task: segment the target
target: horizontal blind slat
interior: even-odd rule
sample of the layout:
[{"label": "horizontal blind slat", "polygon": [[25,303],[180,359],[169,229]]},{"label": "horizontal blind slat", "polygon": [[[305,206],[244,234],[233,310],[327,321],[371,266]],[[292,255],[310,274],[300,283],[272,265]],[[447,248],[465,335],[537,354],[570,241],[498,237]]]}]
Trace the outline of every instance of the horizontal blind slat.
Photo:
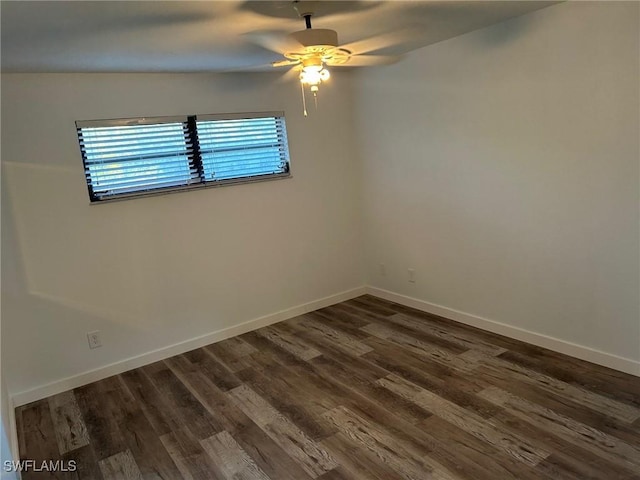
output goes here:
[{"label": "horizontal blind slat", "polygon": [[175,152],[152,152],[128,153],[125,155],[119,156],[110,155],[103,158],[96,158],[85,164],[92,165],[106,165],[114,163],[119,163],[158,164],[175,159],[186,159],[191,158],[192,150],[187,151]]},{"label": "horizontal blind slat", "polygon": [[96,159],[86,163],[89,165],[96,165],[114,163],[133,163],[138,162],[143,165],[146,162],[153,162],[159,165],[174,158],[182,158],[186,161],[188,161],[189,155],[184,155],[182,152],[174,154],[170,154],[162,153],[158,154],[152,153],[136,155],[116,157]]},{"label": "horizontal blind slat", "polygon": [[242,144],[238,145],[222,145],[211,148],[211,147],[201,149],[202,153],[217,155],[215,154],[226,155],[235,153],[239,155],[244,154],[250,154],[258,152],[261,150],[265,152],[272,150],[281,150],[281,145],[278,143],[262,144],[252,144],[246,145]]},{"label": "horizontal blind slat", "polygon": [[237,113],[215,114],[211,114],[197,115],[196,117],[197,121],[234,121],[252,119],[250,120],[261,119],[268,119],[284,117],[284,112],[280,111],[275,111],[271,112],[249,112]]},{"label": "horizontal blind slat", "polygon": [[121,133],[112,132],[109,134],[98,135],[80,131],[81,136],[80,141],[91,142],[106,142],[123,141],[121,142],[149,139],[172,138],[184,131],[183,127],[165,131],[153,131],[146,133],[137,132]]},{"label": "horizontal blind slat", "polygon": [[246,165],[241,168],[229,166],[225,167],[219,167],[212,171],[214,178],[220,175],[233,172],[237,173],[250,172],[261,172],[265,173],[276,172],[284,172],[285,170],[283,166],[279,166],[273,165],[269,166],[261,165]]},{"label": "horizontal blind slat", "polygon": [[234,172],[236,173],[223,174],[216,177],[212,182],[234,179],[243,179],[255,177],[266,177],[281,174],[285,172],[260,171],[246,171],[241,173]]},{"label": "horizontal blind slat", "polygon": [[164,183],[170,181],[177,184],[186,184],[195,181],[199,181],[198,176],[178,175],[159,175],[161,176],[144,177],[133,180],[113,181],[108,182],[92,181],[91,183],[95,190],[111,190],[121,188],[141,187]]},{"label": "horizontal blind slat", "polygon": [[187,123],[188,117],[184,115],[180,115],[178,116],[144,117],[132,118],[94,120],[80,121],[76,121],[77,128],[90,129],[108,129],[116,127],[120,128],[124,128],[151,125],[157,126],[169,124],[178,124]]},{"label": "horizontal blind slat", "polygon": [[271,147],[265,148],[260,148],[241,150],[233,149],[229,150],[209,151],[203,153],[201,157],[210,159],[212,161],[216,161],[216,159],[220,159],[233,158],[241,160],[243,158],[264,157],[268,157],[273,155],[277,155],[284,159],[285,157],[284,153],[277,146]]},{"label": "horizontal blind slat", "polygon": [[109,182],[118,183],[128,181],[134,182],[140,179],[162,178],[170,176],[175,177],[185,178],[185,179],[193,177],[197,170],[193,169],[184,169],[180,170],[176,169],[175,170],[163,171],[129,172],[126,174],[119,175],[115,174],[107,175],[93,174],[90,176],[92,183],[111,183]]},{"label": "horizontal blind slat", "polygon": [[144,177],[149,177],[167,175],[184,176],[182,177],[192,176],[197,173],[197,168],[193,167],[186,169],[182,167],[175,167],[171,168],[163,168],[161,172],[149,170],[139,171],[124,171],[120,170],[116,172],[96,172],[86,171],[85,176],[95,182],[102,182],[117,181],[125,178],[130,179],[134,179]]},{"label": "horizontal blind slat", "polygon": [[238,165],[263,164],[285,164],[286,162],[279,157],[271,156],[273,157],[255,157],[246,159],[242,159],[242,162],[234,159],[221,159],[216,161],[212,161],[207,159],[203,159],[203,163],[204,163],[209,167],[215,168],[216,166],[231,165]]},{"label": "horizontal blind slat", "polygon": [[190,143],[185,143],[183,139],[177,138],[174,136],[169,137],[158,137],[150,139],[145,138],[133,139],[134,141],[128,139],[123,141],[98,141],[88,142],[82,141],[80,145],[86,149],[114,149],[132,147],[148,147],[157,145],[159,146],[163,146],[167,145],[174,146],[190,145]]},{"label": "horizontal blind slat", "polygon": [[246,126],[239,126],[235,127],[231,126],[223,126],[203,124],[197,124],[199,131],[209,134],[238,134],[245,133],[249,134],[263,132],[269,132],[274,133],[283,131],[279,129],[273,124],[256,125]]},{"label": "horizontal blind slat", "polygon": [[269,124],[281,125],[281,123],[275,120],[275,117],[261,117],[263,118],[245,119],[227,120],[223,119],[211,120],[202,120],[200,119],[196,120],[197,124],[211,126],[218,126],[223,128],[232,126],[237,127],[244,127],[244,128]]},{"label": "horizontal blind slat", "polygon": [[264,131],[266,132],[258,132],[247,134],[211,134],[209,135],[205,132],[199,133],[199,141],[206,143],[215,143],[223,141],[233,142],[236,141],[255,141],[259,139],[266,141],[279,141],[285,136],[274,132]]},{"label": "horizontal blind slat", "polygon": [[135,143],[146,140],[151,141],[166,139],[182,139],[183,129],[175,129],[175,130],[163,132],[151,132],[147,134],[137,133],[126,134],[96,135],[90,135],[85,132],[80,132],[80,137],[79,137],[81,144],[109,143],[118,142],[130,142]]},{"label": "horizontal blind slat", "polygon": [[210,143],[214,144],[220,142],[229,142],[250,141],[255,142],[262,139],[265,143],[277,141],[282,141],[285,137],[284,135],[273,132],[258,132],[246,135],[233,135],[229,134],[215,135],[208,135],[204,132],[199,132],[199,143],[204,144]]},{"label": "horizontal blind slat", "polygon": [[156,159],[150,159],[130,161],[120,161],[114,160],[109,162],[88,164],[86,165],[85,170],[89,170],[92,172],[102,172],[120,170],[153,169],[161,169],[167,167],[185,166],[193,165],[193,163],[189,157],[183,156],[176,156],[172,157],[164,157],[159,161]]},{"label": "horizontal blind slat", "polygon": [[252,167],[255,166],[262,166],[265,168],[271,168],[275,166],[279,168],[284,168],[286,163],[278,159],[273,159],[264,161],[259,159],[255,159],[251,161],[239,163],[235,162],[225,162],[213,163],[209,162],[204,166],[208,170],[217,170],[223,168],[242,168],[242,166]]}]

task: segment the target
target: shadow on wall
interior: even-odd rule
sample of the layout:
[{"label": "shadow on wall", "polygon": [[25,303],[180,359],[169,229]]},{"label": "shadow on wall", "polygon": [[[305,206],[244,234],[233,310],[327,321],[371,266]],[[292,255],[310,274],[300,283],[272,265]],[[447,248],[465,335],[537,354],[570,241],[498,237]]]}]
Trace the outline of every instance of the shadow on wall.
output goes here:
[{"label": "shadow on wall", "polygon": [[[132,328],[138,322],[132,321],[132,317],[119,311],[100,311],[93,307],[38,292],[30,291],[14,218],[11,198],[8,192],[3,164],[2,187],[2,290],[1,315],[3,320],[2,329],[2,361],[3,375],[8,391],[12,395],[46,383],[45,379],[68,376],[70,371],[80,373],[104,364],[112,350],[130,347],[123,344],[128,339],[140,338],[140,328]],[[103,338],[104,343],[109,342],[110,348],[96,349],[88,359],[89,350],[86,333],[99,328],[105,336],[117,331],[118,339]],[[78,337],[67,343],[75,347],[61,349],[57,339],[68,339],[69,335]]]},{"label": "shadow on wall", "polygon": [[[23,295],[3,295],[2,304],[2,317],[11,319],[11,323],[3,325],[3,360],[9,392],[13,395],[47,383],[47,379],[64,377],[85,372],[105,365],[115,349],[131,350],[131,345],[124,343],[129,339],[141,338],[145,333],[139,328],[134,328],[124,322],[122,316],[101,315],[86,308],[64,304],[64,300],[43,297],[39,294],[25,292]],[[100,329],[105,346],[90,352],[85,333]],[[57,340],[62,335],[68,348],[61,349]],[[109,336],[117,332],[117,339]],[[69,340],[70,335],[76,337]],[[153,332],[146,332],[149,336]]]},{"label": "shadow on wall", "polygon": [[535,19],[533,15],[523,15],[512,19],[492,28],[487,28],[480,30],[474,38],[475,45],[478,50],[486,51],[487,48],[495,48],[508,45],[519,38],[529,34],[534,27]]}]

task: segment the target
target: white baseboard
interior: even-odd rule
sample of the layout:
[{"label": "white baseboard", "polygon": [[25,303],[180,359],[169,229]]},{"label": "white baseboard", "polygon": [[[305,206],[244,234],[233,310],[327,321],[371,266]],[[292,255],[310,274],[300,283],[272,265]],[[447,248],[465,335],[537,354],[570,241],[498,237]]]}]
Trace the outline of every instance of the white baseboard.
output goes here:
[{"label": "white baseboard", "polygon": [[239,335],[322,308],[365,294],[365,286],[353,289],[300,305],[220,330],[139,355],[92,370],[56,381],[33,389],[12,395],[13,402],[16,407],[60,393],[118,374],[195,349]]},{"label": "white baseboard", "polygon": [[534,332],[471,314],[375,287],[367,286],[365,291],[371,295],[429,313],[433,314],[494,333],[542,347],[577,358],[640,377],[640,362],[567,341]]},{"label": "white baseboard", "polygon": [[[158,361],[213,343],[344,301],[367,293],[371,295],[485,330],[542,347],[640,377],[640,362],[523,329],[439,305],[371,286],[366,286],[353,289],[300,305],[185,341],[165,347],[53,382],[40,387],[14,394],[11,398],[14,408],[35,401]],[[10,433],[13,452],[17,457],[17,438],[15,427],[14,409],[11,408],[10,424],[12,429]]]}]

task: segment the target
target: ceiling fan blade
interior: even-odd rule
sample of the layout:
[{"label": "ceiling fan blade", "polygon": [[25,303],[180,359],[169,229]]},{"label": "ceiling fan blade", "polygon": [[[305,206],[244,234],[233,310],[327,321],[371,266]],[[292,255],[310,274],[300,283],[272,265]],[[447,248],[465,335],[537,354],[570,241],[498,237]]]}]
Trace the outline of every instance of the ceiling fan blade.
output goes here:
[{"label": "ceiling fan blade", "polygon": [[350,14],[355,12],[368,10],[377,7],[382,3],[381,1],[363,0],[352,1],[350,0],[330,0],[314,1],[304,0],[300,1],[282,0],[250,0],[242,2],[241,8],[247,11],[268,17],[289,19],[297,17],[297,12],[303,13],[310,10],[317,17],[327,18],[328,16]]},{"label": "ceiling fan blade", "polygon": [[345,67],[363,67],[384,65],[388,65],[396,63],[402,59],[402,56],[389,56],[367,55],[356,55],[348,58],[344,63],[340,63],[333,65],[329,62],[326,63],[330,66]]},{"label": "ceiling fan blade", "polygon": [[420,31],[414,28],[407,28],[402,30],[388,33],[353,42],[340,46],[341,49],[349,50],[352,54],[359,55],[384,49],[390,47],[396,47],[414,41],[420,37]]},{"label": "ceiling fan blade", "polygon": [[274,67],[292,66],[295,65],[299,64],[299,61],[293,60],[282,60],[280,61],[273,62],[270,64]]},{"label": "ceiling fan blade", "polygon": [[272,72],[272,64],[249,64],[247,65],[241,65],[225,69],[216,70],[217,73],[243,73],[266,72]]},{"label": "ceiling fan blade", "polygon": [[302,50],[303,46],[296,40],[288,35],[278,31],[258,31],[254,32],[246,33],[247,38],[253,43],[258,45],[268,50],[281,54],[288,52],[294,52]]}]

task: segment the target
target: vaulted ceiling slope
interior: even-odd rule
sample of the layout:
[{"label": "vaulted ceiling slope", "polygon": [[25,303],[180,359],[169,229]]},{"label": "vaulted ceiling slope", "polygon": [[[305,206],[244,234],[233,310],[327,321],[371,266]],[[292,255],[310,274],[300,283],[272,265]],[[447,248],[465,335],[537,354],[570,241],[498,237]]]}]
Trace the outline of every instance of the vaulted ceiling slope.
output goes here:
[{"label": "vaulted ceiling slope", "polygon": [[[1,1],[1,63],[3,72],[217,72],[233,70],[251,71],[268,69],[269,62],[282,59],[280,55],[257,45],[253,40],[256,35],[278,32],[289,33],[304,28],[304,21],[299,18],[290,1],[29,1]],[[369,45],[386,54],[400,54],[557,3],[541,1],[341,1],[307,2],[314,11],[313,27],[338,30],[340,44],[371,38]],[[391,46],[383,41],[376,43],[376,38],[388,38],[401,31],[412,33]]]}]

